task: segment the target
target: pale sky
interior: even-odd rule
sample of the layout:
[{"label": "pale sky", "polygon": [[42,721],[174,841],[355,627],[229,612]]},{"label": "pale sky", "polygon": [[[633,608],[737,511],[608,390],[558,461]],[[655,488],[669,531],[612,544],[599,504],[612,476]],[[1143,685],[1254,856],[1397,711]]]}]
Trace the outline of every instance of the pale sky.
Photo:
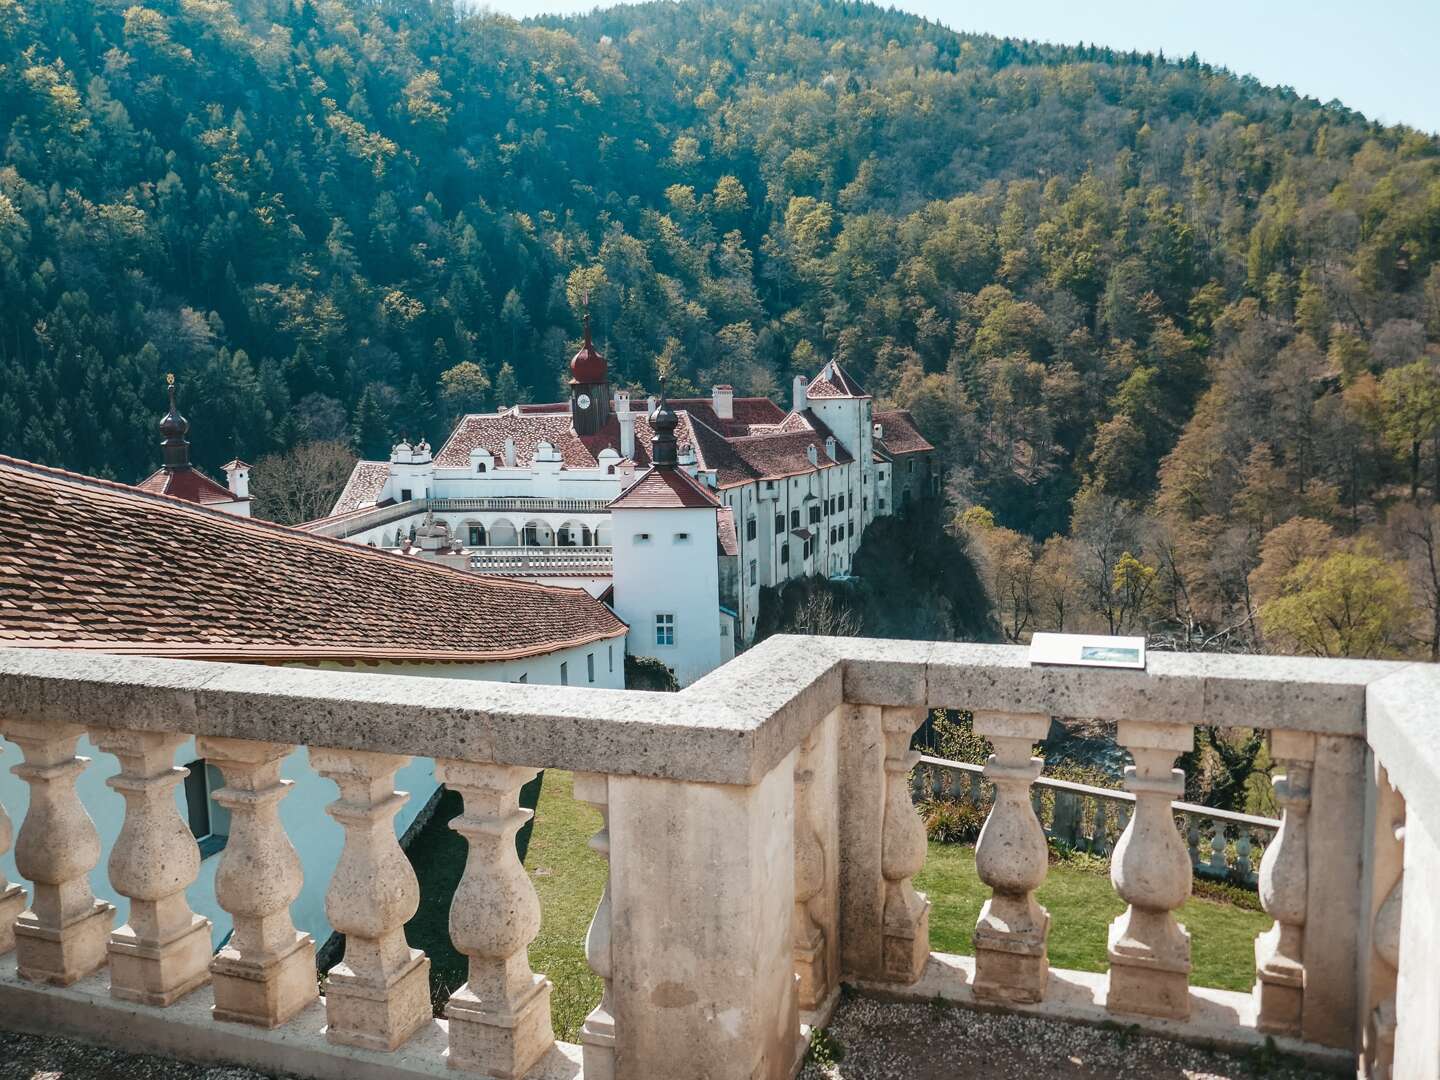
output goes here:
[{"label": "pale sky", "polygon": [[[956,30],[1073,44],[1083,41],[1125,50],[1163,50],[1168,58],[1196,52],[1202,60],[1326,101],[1334,98],[1372,118],[1440,133],[1440,0],[970,0],[894,0],[894,6],[938,21]],[[486,6],[518,17],[589,10],[593,4],[550,0],[490,0]]]}]

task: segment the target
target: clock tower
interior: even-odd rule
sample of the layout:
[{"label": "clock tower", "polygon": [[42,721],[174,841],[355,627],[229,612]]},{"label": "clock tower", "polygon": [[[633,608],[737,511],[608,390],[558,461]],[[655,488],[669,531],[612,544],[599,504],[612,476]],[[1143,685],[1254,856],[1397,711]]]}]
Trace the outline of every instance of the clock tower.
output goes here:
[{"label": "clock tower", "polygon": [[592,342],[588,310],[584,317],[584,337],[582,346],[570,362],[571,377],[569,381],[573,430],[579,435],[584,436],[598,434],[609,419],[609,400],[608,367],[605,359],[595,348]]}]

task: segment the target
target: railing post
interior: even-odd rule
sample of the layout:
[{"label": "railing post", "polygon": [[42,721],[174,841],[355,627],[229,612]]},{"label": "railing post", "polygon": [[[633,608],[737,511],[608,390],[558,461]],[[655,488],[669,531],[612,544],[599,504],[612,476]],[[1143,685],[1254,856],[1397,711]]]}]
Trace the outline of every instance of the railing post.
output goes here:
[{"label": "railing post", "polygon": [[5,732],[22,750],[24,762],[10,770],[30,786],[30,802],[14,848],[17,870],[34,884],[32,907],[18,916],[14,926],[19,977],[62,987],[72,984],[106,965],[108,940],[115,912],[114,906],[94,898],[88,875],[98,862],[102,847],[95,826],[76,793],[75,783],[90,759],[76,756],[77,741],[85,730],[77,724],[54,725],[36,721],[8,721]]},{"label": "railing post", "polygon": [[1391,1080],[1394,1070],[1397,1006],[1396,997],[1400,956],[1403,898],[1404,834],[1405,804],[1398,791],[1390,786],[1386,770],[1375,762],[1375,794],[1370,870],[1373,888],[1370,910],[1369,954],[1364,974],[1366,983],[1365,1012],[1362,1018],[1361,1075],[1366,1080]]},{"label": "railing post", "polygon": [[978,840],[975,855],[977,876],[994,891],[983,907],[973,935],[976,964],[974,995],[991,1000],[1034,1003],[1043,999],[1049,972],[1046,942],[1050,915],[1035,901],[1034,892],[1044,881],[1048,866],[1048,845],[1030,801],[1031,784],[1041,773],[1043,761],[1031,753],[1033,745],[1047,736],[1050,722],[1048,715],[975,711],[973,725],[975,734],[988,737],[996,749],[986,764],[985,775],[995,786],[996,798]]},{"label": "railing post", "polygon": [[189,770],[174,767],[174,752],[188,740],[185,735],[93,728],[90,736],[99,748],[118,757],[122,770],[106,783],[125,798],[126,808],[121,832],[110,854],[108,866],[111,885],[130,900],[129,922],[110,935],[111,994],[119,999],[166,1007],[210,979],[211,922],[191,911],[184,892],[197,878],[200,862],[198,847],[176,804],[174,790]]},{"label": "railing post", "polygon": [[612,921],[609,864],[610,852],[608,778],[605,774],[578,772],[574,774],[573,791],[575,798],[594,807],[602,816],[601,828],[588,843],[607,863],[606,880],[599,903],[588,929],[585,941],[586,962],[602,982],[602,999],[586,1017],[580,1032],[584,1075],[591,1080],[615,1080],[615,1027],[612,994],[613,965],[612,960]]},{"label": "railing post", "polygon": [[1264,853],[1260,869],[1259,894],[1264,910],[1276,920],[1271,929],[1257,937],[1255,945],[1257,979],[1254,990],[1258,1011],[1257,1027],[1266,1032],[1298,1036],[1301,1032],[1304,983],[1303,942],[1308,890],[1308,819],[1310,795],[1310,776],[1314,754],[1314,736],[1302,733],[1275,730],[1271,737],[1271,758],[1285,767],[1286,773],[1273,779],[1276,800],[1283,810],[1281,828]]},{"label": "railing post", "polygon": [[919,753],[910,749],[911,738],[928,713],[924,708],[883,707],[881,717],[886,746],[886,795],[880,869],[885,880],[883,973],[887,981],[909,984],[919,980],[929,956],[929,900],[914,890],[911,878],[923,868],[927,852],[927,836],[910,794],[907,776],[919,759]]},{"label": "railing post", "polygon": [[[0,873],[0,955],[8,954],[15,946],[15,919],[25,907],[27,896],[23,888],[18,884],[8,882],[4,875]],[[4,806],[0,803],[0,857],[9,851],[13,840],[13,826]]]},{"label": "railing post", "polygon": [[837,1002],[839,990],[839,961],[837,925],[838,862],[837,835],[836,734],[839,722],[839,712],[833,712],[811,730],[801,747],[795,774],[795,959],[802,1021],[817,1027],[827,1023]]},{"label": "railing post", "polygon": [[616,1031],[616,1075],[628,1078],[703,1077],[707,1080],[786,1080],[795,1074],[803,1048],[796,997],[793,937],[795,864],[794,775],[797,754],[793,749],[752,785],[713,784],[617,775],[609,777],[612,920],[618,931],[612,941],[612,986]]},{"label": "railing post", "polygon": [[520,827],[534,815],[518,806],[520,789],[537,775],[538,769],[443,759],[436,760],[436,779],[462,794],[465,811],[450,824],[470,844],[465,870],[453,898],[450,913],[450,935],[455,948],[468,958],[468,981],[451,996],[445,1010],[449,1023],[450,1065],[498,1077],[523,1077],[554,1045],[550,1006],[551,982],[530,969],[526,950],[541,928],[541,913],[537,894],[517,855],[515,838]]},{"label": "railing post", "polygon": [[289,1020],[318,998],[313,938],[295,929],[288,910],[301,891],[304,871],[280,821],[278,807],[292,783],[279,777],[283,760],[295,749],[292,745],[202,735],[197,741],[197,753],[222,772],[226,785],[213,795],[214,801],[231,812],[231,829],[215,878],[217,904],[234,917],[232,938],[210,963],[214,990],[214,1019],[274,1028]]},{"label": "railing post", "polygon": [[327,1038],[332,1042],[384,1051],[394,1051],[431,1019],[428,957],[407,945],[403,927],[419,907],[419,887],[414,870],[397,840],[392,821],[409,796],[394,789],[396,772],[410,762],[410,756],[312,747],[309,755],[313,769],[336,784],[341,797],[327,807],[327,813],[344,827],[345,843],[326,895],[326,915],[335,930],[345,935],[344,960],[330,969],[326,986]]},{"label": "railing post", "polygon": [[1107,1006],[1110,1010],[1181,1019],[1189,1016],[1188,978],[1191,966],[1189,934],[1171,913],[1188,899],[1193,881],[1187,845],[1177,830],[1170,803],[1184,795],[1184,773],[1171,767],[1176,756],[1193,748],[1194,734],[1191,724],[1121,721],[1118,726],[1118,742],[1133,754],[1135,765],[1125,767],[1125,787],[1136,796],[1135,812],[1112,853],[1111,878],[1118,895],[1130,906],[1110,926],[1108,945],[1110,967]]}]

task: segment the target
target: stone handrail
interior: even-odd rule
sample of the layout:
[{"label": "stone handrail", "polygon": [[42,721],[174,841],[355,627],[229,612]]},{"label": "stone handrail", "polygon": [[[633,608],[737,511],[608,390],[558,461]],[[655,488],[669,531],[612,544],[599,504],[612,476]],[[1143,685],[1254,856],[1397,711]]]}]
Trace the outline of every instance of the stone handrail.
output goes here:
[{"label": "stone handrail", "polygon": [[567,512],[597,514],[607,513],[609,499],[582,499],[514,497],[450,498],[431,497],[417,499],[335,515],[301,525],[308,531],[336,538],[345,538],[366,530],[431,511],[438,512],[494,511]]},{"label": "stone handrail", "polygon": [[[1031,667],[1023,648],[776,636],[674,695],[0,649],[0,733],[20,748],[30,797],[14,847],[22,885],[1,884],[0,1010],[7,1024],[106,1039],[118,1045],[342,1080],[443,1075],[447,1069],[514,1077],[780,1079],[798,1070],[807,1025],[826,1023],[843,983],[893,998],[1023,1006],[1077,1021],[1108,1020],[1245,1049],[1265,1042],[1331,1065],[1365,1059],[1399,1077],[1436,1075],[1430,900],[1440,859],[1428,837],[1440,831],[1439,671],[1397,664],[1156,654],[1145,672]],[[1193,860],[1173,813],[1184,779],[1172,762],[1193,745],[1197,724],[1268,730],[1282,820],[1259,869],[1259,898],[1275,924],[1257,939],[1254,995],[1190,988],[1190,936],[1174,915],[1189,895]],[[1051,970],[1046,947],[1051,918],[1035,897],[1046,876],[1046,837],[1032,797],[1042,763],[1031,754],[1055,716],[1111,720],[1134,761],[1124,780],[1132,811],[1110,854],[1112,882],[1127,911],[1110,926],[1108,975]],[[576,797],[600,809],[604,825],[592,845],[609,859],[609,876],[585,949],[605,991],[573,1047],[553,1041],[547,980],[527,963],[542,915],[514,847],[520,786],[544,768],[576,770]],[[928,899],[912,885],[928,849],[911,793],[912,737],[931,708],[965,708],[996,749],[982,775],[995,794],[974,855],[977,875],[992,891],[973,932],[973,959],[930,952]],[[415,909],[414,876],[394,840],[395,772],[414,755],[435,757],[437,779],[462,794],[469,859],[451,908],[451,941],[469,960],[469,980],[432,1020],[425,997],[427,958],[406,945],[402,927]],[[287,791],[278,764],[298,745],[339,792],[329,811],[345,834],[326,909],[348,943],[320,998],[313,973],[316,944],[288,915],[304,873],[275,810]],[[214,888],[236,931],[212,958],[207,924],[185,905],[198,860],[174,804],[174,750],[190,735],[226,778],[215,798],[233,817]],[[88,766],[75,747],[84,733],[119,760],[126,818],[107,865],[112,892],[131,901],[126,926],[87,884],[102,852],[74,781]],[[1414,922],[1400,919],[1398,836],[1422,877]],[[11,846],[11,823],[0,814],[0,856]],[[1381,767],[1367,774],[1367,739]],[[1392,814],[1404,796],[1404,832]]]},{"label": "stone handrail", "polygon": [[[1187,838],[1192,870],[1198,874],[1253,886],[1259,883],[1258,870],[1262,854],[1282,825],[1279,820],[1174,800],[1170,806]],[[1136,797],[1129,792],[1043,776],[1033,781],[1031,803],[1047,837],[1092,854],[1107,855],[1127,824]],[[911,779],[914,798],[951,799],[979,809],[988,808],[989,800],[983,785],[984,766],[922,754]]]},{"label": "stone handrail", "polygon": [[517,575],[536,573],[551,575],[570,573],[579,576],[609,575],[613,570],[613,548],[609,546],[562,546],[512,546],[467,548],[471,569],[478,572]]}]

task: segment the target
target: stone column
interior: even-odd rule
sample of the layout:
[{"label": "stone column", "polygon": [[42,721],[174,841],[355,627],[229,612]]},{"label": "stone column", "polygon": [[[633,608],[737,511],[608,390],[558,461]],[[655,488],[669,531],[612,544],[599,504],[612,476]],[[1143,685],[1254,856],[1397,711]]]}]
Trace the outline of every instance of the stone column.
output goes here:
[{"label": "stone column", "polygon": [[1276,731],[1271,734],[1271,758],[1285,767],[1286,773],[1274,778],[1273,785],[1277,802],[1282,809],[1282,826],[1262,858],[1259,879],[1259,894],[1264,910],[1276,920],[1271,929],[1256,937],[1255,947],[1257,979],[1254,990],[1257,1006],[1257,1027],[1262,1031],[1299,1037],[1301,1030],[1304,978],[1303,943],[1308,891],[1308,824],[1311,767],[1314,757],[1314,736],[1304,733]]},{"label": "stone column", "polygon": [[[0,955],[5,955],[15,947],[14,927],[16,918],[25,907],[27,896],[21,885],[8,882],[0,873]],[[2,804],[0,804],[0,857],[9,851],[13,840],[13,829],[11,821]]]},{"label": "stone column", "polygon": [[523,1077],[554,1045],[550,1008],[551,982],[530,970],[526,949],[541,928],[541,911],[535,890],[517,855],[515,834],[534,814],[517,806],[520,788],[537,775],[537,769],[439,759],[435,770],[438,780],[463,794],[465,812],[450,825],[470,843],[466,867],[451,904],[450,931],[454,947],[469,959],[468,982],[453,993],[445,1010],[449,1023],[450,1066],[502,1078]]},{"label": "stone column", "polygon": [[811,802],[815,776],[814,760],[821,729],[817,727],[812,729],[801,748],[794,774],[795,790],[795,866],[794,943],[799,1008],[803,1014],[819,1012],[829,994],[830,974],[827,969],[827,948],[821,912],[811,910],[823,903],[823,892],[827,877],[825,850],[812,816]]},{"label": "stone column", "polygon": [[1110,967],[1107,1006],[1111,1011],[1184,1019],[1190,1014],[1188,979],[1191,966],[1189,934],[1172,913],[1191,895],[1192,873],[1187,847],[1175,824],[1170,803],[1184,795],[1184,773],[1171,767],[1176,756],[1194,747],[1192,725],[1121,721],[1117,741],[1132,754],[1135,764],[1125,769],[1125,787],[1136,796],[1135,812],[1112,853],[1111,882],[1129,909],[1111,924],[1108,942]]},{"label": "stone column", "polygon": [[422,951],[408,947],[403,927],[419,907],[419,886],[413,869],[396,838],[393,820],[409,796],[394,789],[396,772],[411,761],[409,756],[312,747],[309,761],[319,774],[335,782],[341,795],[326,810],[345,829],[345,845],[326,893],[326,915],[335,930],[345,935],[344,960],[329,970],[326,988],[327,1036],[331,1042],[384,1051],[394,1051],[432,1018],[429,990],[429,960]]},{"label": "stone column", "polygon": [[108,862],[110,884],[130,901],[129,922],[110,935],[111,994],[119,999],[165,1007],[210,980],[211,922],[190,910],[185,891],[196,879],[200,864],[198,847],[176,804],[175,790],[189,770],[173,766],[175,751],[188,740],[185,735],[112,729],[91,729],[91,738],[100,749],[117,756],[122,770],[106,782],[126,800],[125,818]]},{"label": "stone column", "polygon": [[924,826],[914,805],[906,777],[920,759],[919,753],[910,749],[911,737],[927,715],[924,708],[884,707],[881,716],[886,748],[885,760],[886,786],[880,869],[885,880],[883,968],[885,980],[906,984],[918,982],[929,956],[928,920],[930,904],[927,898],[914,890],[910,879],[923,868],[927,852],[927,840]]},{"label": "stone column", "polygon": [[234,917],[233,935],[211,962],[214,993],[213,1019],[274,1028],[289,1020],[318,998],[313,938],[295,929],[288,909],[300,893],[304,871],[280,821],[278,807],[292,782],[280,778],[281,763],[295,747],[284,744],[205,736],[196,740],[199,755],[221,770],[226,786],[213,794],[214,801],[231,812],[231,830],[215,878],[217,903]]},{"label": "stone column", "polygon": [[[585,946],[587,963],[602,982],[602,999],[587,1016],[580,1031],[584,1075],[591,1080],[615,1080],[615,1028],[612,997],[612,924],[610,882],[607,864],[607,876],[600,900],[587,932]],[[609,863],[610,853],[608,777],[604,774],[577,772],[574,776],[574,797],[598,810],[602,818],[602,828],[589,840],[589,846]]]},{"label": "stone column", "polygon": [[94,897],[88,875],[98,862],[102,846],[93,823],[75,791],[76,779],[90,760],[74,754],[83,727],[28,721],[9,721],[6,734],[23,750],[24,762],[10,770],[30,786],[30,804],[17,839],[15,854],[18,871],[35,884],[32,906],[16,918],[14,930],[19,977],[58,986],[68,986],[104,966],[115,907]]},{"label": "stone column", "polygon": [[978,840],[975,855],[978,877],[994,891],[983,907],[973,937],[976,961],[974,992],[978,998],[1032,1004],[1043,999],[1049,973],[1047,947],[1049,913],[1035,901],[1034,892],[1044,881],[1049,863],[1045,834],[1030,802],[1032,781],[1041,774],[1042,760],[1031,755],[1033,745],[1047,736],[1050,722],[1049,715],[974,712],[974,732],[989,738],[995,747],[983,774],[995,784],[995,801]]},{"label": "stone column", "polygon": [[1394,1073],[1397,1003],[1396,997],[1401,946],[1401,919],[1403,911],[1405,808],[1403,798],[1390,785],[1384,768],[1375,763],[1375,802],[1373,814],[1373,850],[1370,867],[1375,887],[1370,909],[1369,957],[1365,973],[1366,991],[1360,1074],[1366,1080],[1392,1080]]}]

